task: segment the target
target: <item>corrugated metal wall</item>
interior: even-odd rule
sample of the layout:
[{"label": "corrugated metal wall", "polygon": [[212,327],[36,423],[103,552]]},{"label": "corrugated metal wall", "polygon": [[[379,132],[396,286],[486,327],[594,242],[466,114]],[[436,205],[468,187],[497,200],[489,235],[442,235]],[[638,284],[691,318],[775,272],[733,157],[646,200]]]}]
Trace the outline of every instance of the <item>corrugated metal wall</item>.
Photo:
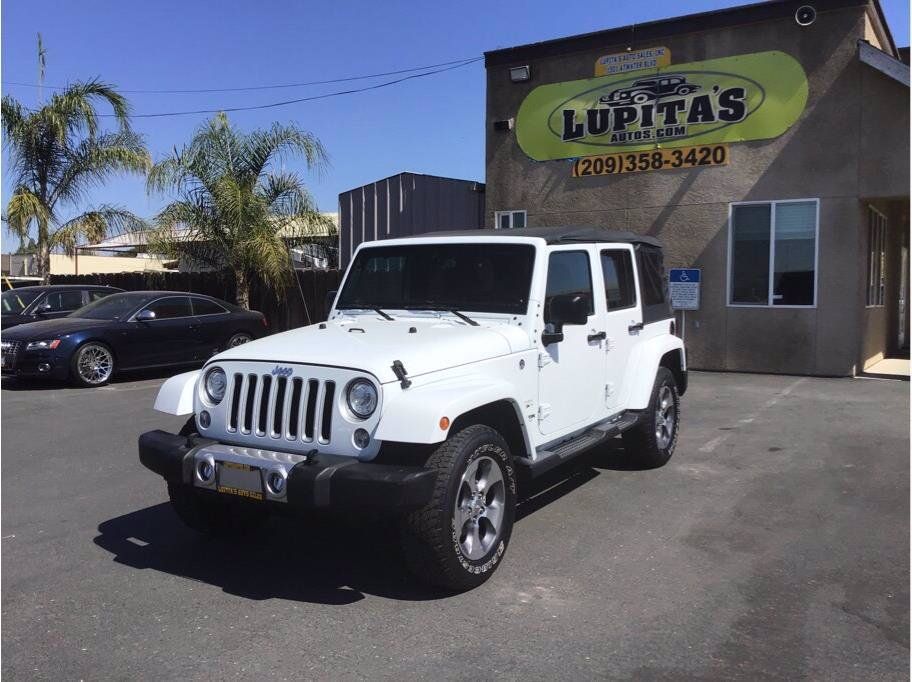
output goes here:
[{"label": "corrugated metal wall", "polygon": [[408,173],[403,173],[339,194],[340,267],[345,268],[358,245],[365,241],[402,237],[434,231],[481,228],[484,223],[484,183]]}]

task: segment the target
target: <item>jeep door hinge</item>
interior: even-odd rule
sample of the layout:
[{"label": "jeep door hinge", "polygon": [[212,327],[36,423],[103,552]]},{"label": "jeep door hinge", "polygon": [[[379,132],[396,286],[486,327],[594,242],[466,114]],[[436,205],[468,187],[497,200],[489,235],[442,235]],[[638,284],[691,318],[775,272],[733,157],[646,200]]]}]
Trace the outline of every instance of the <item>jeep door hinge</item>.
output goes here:
[{"label": "jeep door hinge", "polygon": [[539,422],[543,421],[549,417],[551,413],[551,407],[550,403],[540,403],[538,410],[538,420]]},{"label": "jeep door hinge", "polygon": [[539,370],[552,362],[551,354],[546,353],[539,353],[538,358],[538,364]]},{"label": "jeep door hinge", "polygon": [[605,385],[605,390],[604,394],[605,396],[606,402],[610,403],[610,399],[614,393],[614,384],[610,382]]}]

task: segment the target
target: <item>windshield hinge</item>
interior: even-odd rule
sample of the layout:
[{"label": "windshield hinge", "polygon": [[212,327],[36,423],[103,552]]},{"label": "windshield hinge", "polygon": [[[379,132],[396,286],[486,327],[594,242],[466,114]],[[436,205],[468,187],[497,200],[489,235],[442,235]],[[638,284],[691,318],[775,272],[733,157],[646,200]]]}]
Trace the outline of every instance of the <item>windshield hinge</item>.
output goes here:
[{"label": "windshield hinge", "polygon": [[408,389],[412,382],[407,377],[407,372],[400,360],[395,360],[392,365],[391,368],[393,372],[399,381],[402,389]]}]

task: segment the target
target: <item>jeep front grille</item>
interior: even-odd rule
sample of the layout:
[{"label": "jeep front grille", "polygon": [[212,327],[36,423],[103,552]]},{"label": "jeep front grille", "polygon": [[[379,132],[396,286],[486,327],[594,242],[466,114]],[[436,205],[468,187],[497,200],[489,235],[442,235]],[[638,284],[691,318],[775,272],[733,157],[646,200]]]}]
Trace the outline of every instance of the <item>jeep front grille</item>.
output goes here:
[{"label": "jeep front grille", "polygon": [[315,379],[276,377],[270,374],[236,373],[231,376],[231,385],[225,394],[229,397],[227,431],[235,433],[273,439],[281,438],[290,441],[330,443],[332,431],[333,409],[336,385],[334,381],[323,381]]}]

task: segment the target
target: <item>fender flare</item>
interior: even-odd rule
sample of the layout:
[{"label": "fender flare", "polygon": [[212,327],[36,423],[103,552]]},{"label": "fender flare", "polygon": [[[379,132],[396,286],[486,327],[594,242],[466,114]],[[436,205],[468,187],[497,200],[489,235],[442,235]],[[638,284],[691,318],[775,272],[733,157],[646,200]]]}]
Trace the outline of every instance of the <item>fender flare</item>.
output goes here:
[{"label": "fender flare", "polygon": [[153,407],[157,411],[178,416],[194,414],[194,393],[197,382],[202,370],[196,370],[176,375],[166,380],[159,390]]},{"label": "fender flare", "polygon": [[[410,388],[392,396],[385,396],[382,414],[375,437],[383,441],[430,444],[441,442],[445,440],[451,427],[460,416],[474,409],[499,401],[509,402],[513,407],[527,447],[531,444],[515,398],[516,390],[512,384],[501,380],[492,380],[481,377],[462,377]],[[440,428],[441,417],[448,417],[450,426],[445,430]]]},{"label": "fender flare", "polygon": [[682,361],[682,370],[686,370],[686,357],[683,343],[680,338],[669,335],[661,335],[636,346],[628,366],[627,381],[630,387],[627,403],[629,409],[640,410],[648,407],[661,358],[670,351],[680,350]]}]

